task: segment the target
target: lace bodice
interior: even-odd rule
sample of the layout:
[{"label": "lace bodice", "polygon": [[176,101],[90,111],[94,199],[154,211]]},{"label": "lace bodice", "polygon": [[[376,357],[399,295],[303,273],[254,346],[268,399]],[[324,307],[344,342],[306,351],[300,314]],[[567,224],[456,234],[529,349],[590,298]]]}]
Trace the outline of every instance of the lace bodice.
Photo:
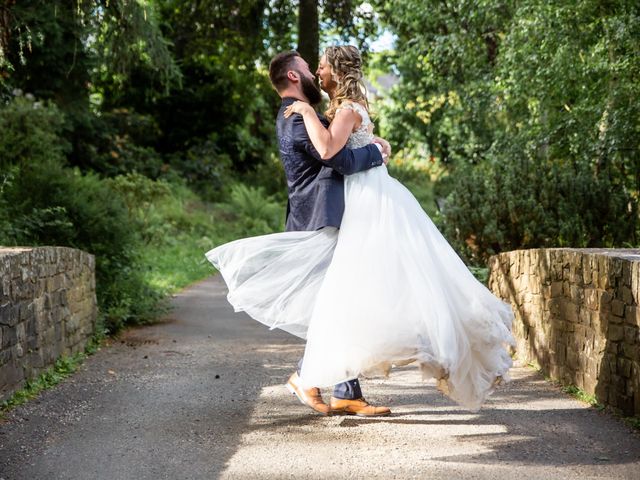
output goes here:
[{"label": "lace bodice", "polygon": [[351,134],[346,143],[346,147],[350,149],[360,148],[369,144],[373,141],[373,125],[366,109],[358,103],[353,102],[341,105],[337,110],[338,111],[342,109],[350,109],[359,114],[362,119],[361,125]]}]

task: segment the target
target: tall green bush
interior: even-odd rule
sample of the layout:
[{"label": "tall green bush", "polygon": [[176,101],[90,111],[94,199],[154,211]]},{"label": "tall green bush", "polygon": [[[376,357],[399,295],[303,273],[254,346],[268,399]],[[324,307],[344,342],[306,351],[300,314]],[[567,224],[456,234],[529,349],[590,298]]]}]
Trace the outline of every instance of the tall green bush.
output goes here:
[{"label": "tall green bush", "polygon": [[38,102],[29,97],[19,96],[0,109],[0,205],[2,209],[0,225],[0,245],[53,245],[79,248],[96,256],[97,295],[100,309],[106,318],[106,326],[112,330],[119,329],[125,322],[145,321],[152,312],[159,295],[147,288],[142,280],[138,259],[140,239],[122,198],[94,173],[83,174],[79,171],[64,166],[66,145],[60,134],[64,124],[63,117],[54,105]]},{"label": "tall green bush", "polygon": [[475,166],[464,166],[456,171],[452,189],[444,204],[442,225],[445,234],[467,258],[475,263],[483,263],[489,255],[503,251],[546,246],[567,247],[601,247],[613,245],[626,246],[635,235],[637,212],[636,201],[630,192],[606,175],[597,175],[587,163],[564,165],[559,162],[535,162],[528,159],[501,158]]}]

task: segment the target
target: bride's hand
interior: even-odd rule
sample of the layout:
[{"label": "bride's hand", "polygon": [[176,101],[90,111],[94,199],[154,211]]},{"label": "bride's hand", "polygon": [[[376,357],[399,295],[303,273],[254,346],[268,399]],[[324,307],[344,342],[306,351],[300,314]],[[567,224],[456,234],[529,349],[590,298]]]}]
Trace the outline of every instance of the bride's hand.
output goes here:
[{"label": "bride's hand", "polygon": [[373,142],[379,144],[382,148],[382,152],[383,160],[385,165],[387,164],[390,158],[391,154],[391,147],[389,143],[389,142],[382,138],[378,137],[374,137]]},{"label": "bride's hand", "polygon": [[312,112],[314,111],[310,104],[302,101],[296,101],[288,106],[285,110],[283,114],[285,118],[289,118],[293,113],[303,114],[307,112]]}]

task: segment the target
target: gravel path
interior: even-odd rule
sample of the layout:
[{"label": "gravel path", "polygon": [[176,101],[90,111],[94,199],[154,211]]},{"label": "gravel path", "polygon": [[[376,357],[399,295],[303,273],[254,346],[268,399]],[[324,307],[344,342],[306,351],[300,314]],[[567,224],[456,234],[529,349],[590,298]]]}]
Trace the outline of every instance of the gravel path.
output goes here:
[{"label": "gravel path", "polygon": [[130,330],[84,362],[81,371],[33,401],[12,411],[0,425],[0,480],[29,479],[238,479],[323,478],[510,479],[640,479],[640,436],[611,415],[596,411],[565,395],[529,368],[513,368],[514,381],[500,389],[479,413],[472,414],[455,406],[428,384],[421,383],[417,371],[409,366],[393,374],[389,380],[362,380],[365,395],[373,401],[392,406],[393,416],[376,419],[317,416],[291,396],[283,385],[304,348],[301,342],[288,334],[269,330],[243,315],[234,314],[226,302],[224,285],[217,276],[195,285],[175,297],[172,315],[157,325]]}]

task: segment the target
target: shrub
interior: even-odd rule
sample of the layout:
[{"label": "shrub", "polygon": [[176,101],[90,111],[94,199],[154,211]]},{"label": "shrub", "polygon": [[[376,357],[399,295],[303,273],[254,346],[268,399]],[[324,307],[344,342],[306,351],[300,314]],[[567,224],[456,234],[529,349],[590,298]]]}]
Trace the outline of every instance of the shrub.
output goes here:
[{"label": "shrub", "polygon": [[56,108],[46,104],[40,104],[29,98],[18,97],[0,111],[0,151],[2,155],[2,186],[0,190],[0,243],[11,245],[47,245],[68,246],[84,250],[96,256],[97,297],[101,311],[105,316],[107,328],[115,331],[125,323],[146,321],[150,316],[160,295],[150,290],[143,282],[138,262],[139,236],[123,199],[103,180],[95,174],[84,174],[63,166],[65,144],[59,136],[63,123]]},{"label": "shrub", "polygon": [[22,168],[45,167],[49,165],[62,165],[65,161],[65,156],[71,145],[59,136],[64,126],[64,117],[54,104],[47,102],[39,102],[30,94],[24,95],[19,91],[15,91],[15,97],[7,104],[0,109],[0,175],[0,182],[4,181],[12,166]]},{"label": "shrub", "polygon": [[512,249],[540,247],[608,247],[621,245],[634,237],[637,224],[637,213],[633,196],[620,185],[621,181],[608,172],[597,173],[585,163],[568,164],[558,161],[537,164],[526,159],[518,161],[504,159],[458,168],[452,175],[452,190],[446,201],[443,213],[445,235],[456,244],[458,250],[475,263],[482,263],[489,255]]},{"label": "shrub", "polygon": [[232,186],[229,198],[227,204],[228,212],[236,218],[236,227],[238,232],[238,236],[245,236],[258,235],[272,232],[282,230],[285,222],[284,213],[281,203],[266,195],[263,188],[250,186],[241,183],[237,183]]},{"label": "shrub", "polygon": [[215,201],[223,197],[226,185],[225,180],[229,177],[232,163],[229,156],[221,152],[213,138],[205,141],[195,143],[186,151],[173,154],[168,156],[173,175],[185,181],[191,186],[202,196],[208,200]]}]

